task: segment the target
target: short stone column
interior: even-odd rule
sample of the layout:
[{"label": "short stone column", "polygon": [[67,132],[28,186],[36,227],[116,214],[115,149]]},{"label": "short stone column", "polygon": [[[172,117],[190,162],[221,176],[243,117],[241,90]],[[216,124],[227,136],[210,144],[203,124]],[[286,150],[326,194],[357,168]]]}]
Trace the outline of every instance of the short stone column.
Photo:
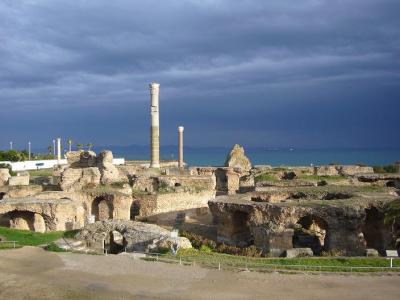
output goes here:
[{"label": "short stone column", "polygon": [[156,83],[152,83],[148,86],[150,87],[151,105],[151,157],[150,168],[160,168],[159,153],[159,144],[160,146],[159,135],[159,88],[160,84]]},{"label": "short stone column", "polygon": [[61,159],[61,138],[57,138],[57,159],[59,163]]},{"label": "short stone column", "polygon": [[178,129],[178,165],[179,169],[183,169],[184,167],[183,149],[183,136],[184,128],[183,126],[179,126]]}]

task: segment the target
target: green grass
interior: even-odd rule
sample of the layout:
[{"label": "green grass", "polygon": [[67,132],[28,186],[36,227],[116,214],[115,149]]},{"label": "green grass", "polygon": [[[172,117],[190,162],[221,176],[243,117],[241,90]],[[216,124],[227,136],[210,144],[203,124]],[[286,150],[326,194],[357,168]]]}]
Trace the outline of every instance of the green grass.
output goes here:
[{"label": "green grass", "polygon": [[43,177],[47,177],[52,176],[53,172],[53,169],[41,169],[37,170],[32,170],[28,171],[29,173],[31,178]]},{"label": "green grass", "polygon": [[279,179],[277,177],[272,174],[268,173],[263,173],[255,177],[255,182],[274,181],[272,182],[279,181]]},{"label": "green grass", "polygon": [[311,175],[307,175],[303,174],[299,176],[300,179],[305,180],[322,181],[322,180],[329,181],[336,181],[345,180],[346,178],[346,177],[338,175],[330,176],[325,176]]},{"label": "green grass", "polygon": [[8,241],[18,241],[18,246],[36,246],[45,244],[49,244],[53,242],[62,237],[66,237],[67,238],[72,237],[78,232],[74,231],[70,231],[62,232],[61,231],[53,232],[41,233],[29,231],[13,229],[2,227],[0,227],[0,236]]},{"label": "green grass", "polygon": [[[238,269],[247,267],[254,270],[263,270],[271,268],[295,270],[299,270],[298,266],[307,266],[300,269],[320,271],[339,272],[381,272],[385,267],[389,267],[389,261],[385,258],[334,258],[317,257],[311,258],[296,258],[292,259],[282,258],[256,258],[223,254],[206,251],[200,251],[192,249],[186,250],[180,250],[177,256],[173,256],[170,254],[161,257],[172,259],[177,259],[181,258],[183,262],[192,263],[194,262],[199,265],[215,268],[220,264],[225,269]],[[394,260],[394,267],[400,268],[400,260]],[[395,269],[392,271],[400,272],[400,269]],[[362,267],[362,269],[355,269],[358,267]]]}]

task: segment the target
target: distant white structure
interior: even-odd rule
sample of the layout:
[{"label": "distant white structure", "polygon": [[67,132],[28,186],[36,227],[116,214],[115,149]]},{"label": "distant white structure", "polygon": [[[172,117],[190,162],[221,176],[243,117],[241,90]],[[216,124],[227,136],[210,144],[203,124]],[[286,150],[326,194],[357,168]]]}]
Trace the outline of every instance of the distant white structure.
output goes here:
[{"label": "distant white structure", "polygon": [[[42,160],[26,161],[18,162],[0,161],[0,163],[4,163],[10,165],[13,171],[25,171],[29,170],[46,169],[52,168],[57,165],[67,165],[67,161],[66,159],[54,160]],[[123,158],[114,158],[113,160],[113,164],[116,165],[121,165],[125,164],[125,159]]]}]

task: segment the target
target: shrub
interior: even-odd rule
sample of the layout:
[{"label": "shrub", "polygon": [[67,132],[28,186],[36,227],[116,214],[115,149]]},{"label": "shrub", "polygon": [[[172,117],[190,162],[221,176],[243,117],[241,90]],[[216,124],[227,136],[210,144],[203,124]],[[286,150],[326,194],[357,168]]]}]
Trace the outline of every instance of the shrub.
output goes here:
[{"label": "shrub", "polygon": [[384,166],[374,166],[373,169],[375,173],[396,173],[397,171],[395,165],[386,165]]},{"label": "shrub", "polygon": [[45,247],[45,250],[55,252],[66,252],[68,251],[58,246],[53,242],[49,244]]}]

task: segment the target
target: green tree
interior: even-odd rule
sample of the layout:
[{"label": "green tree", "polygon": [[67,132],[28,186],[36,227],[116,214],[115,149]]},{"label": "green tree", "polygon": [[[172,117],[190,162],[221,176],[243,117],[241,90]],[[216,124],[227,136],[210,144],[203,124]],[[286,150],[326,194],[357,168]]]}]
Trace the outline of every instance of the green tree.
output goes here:
[{"label": "green tree", "polygon": [[82,150],[83,146],[83,144],[79,143],[77,144],[76,145],[78,150]]},{"label": "green tree", "polygon": [[54,150],[52,145],[50,145],[47,147],[48,153],[49,155],[53,154],[53,150]]},{"label": "green tree", "polygon": [[72,150],[72,148],[73,140],[71,138],[67,138],[69,139],[67,140],[69,152],[73,151]]},{"label": "green tree", "polygon": [[91,151],[92,147],[93,149],[93,144],[92,143],[88,143],[87,146],[88,147],[88,151]]}]

